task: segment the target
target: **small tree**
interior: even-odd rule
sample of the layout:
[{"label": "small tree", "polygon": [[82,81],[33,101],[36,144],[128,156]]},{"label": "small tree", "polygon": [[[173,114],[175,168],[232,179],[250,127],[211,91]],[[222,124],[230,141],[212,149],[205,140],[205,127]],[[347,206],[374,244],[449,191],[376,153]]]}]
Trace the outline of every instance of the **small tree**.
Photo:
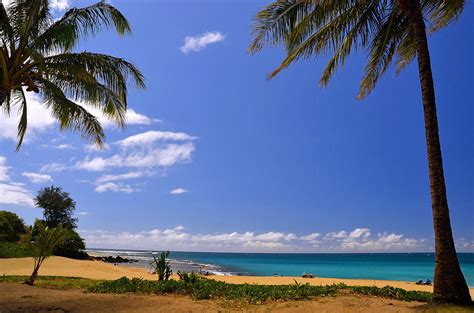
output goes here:
[{"label": "small tree", "polygon": [[171,268],[169,264],[170,263],[168,259],[170,254],[170,251],[165,251],[167,252],[162,251],[158,259],[154,256],[153,255],[154,260],[151,262],[151,266],[153,270],[152,274],[157,274],[158,276],[158,280],[161,281],[165,280],[169,280],[169,278],[172,274],[172,272]]},{"label": "small tree", "polygon": [[69,193],[63,191],[61,187],[52,186],[41,189],[35,199],[35,205],[40,208],[44,208],[44,220],[47,227],[54,227],[61,226],[65,228],[72,229],[76,228],[77,219],[72,217],[72,215],[75,209],[76,205],[75,201],[70,197]]},{"label": "small tree", "polygon": [[43,263],[48,257],[52,255],[54,250],[57,246],[63,242],[65,234],[65,230],[60,226],[53,228],[47,226],[41,222],[36,222],[38,232],[31,244],[34,255],[34,266],[33,271],[29,279],[25,281],[25,284],[32,285],[37,277],[40,268]]},{"label": "small tree", "polygon": [[25,226],[23,220],[14,213],[6,211],[0,211],[0,241],[15,242],[19,240],[21,235],[26,233]]}]

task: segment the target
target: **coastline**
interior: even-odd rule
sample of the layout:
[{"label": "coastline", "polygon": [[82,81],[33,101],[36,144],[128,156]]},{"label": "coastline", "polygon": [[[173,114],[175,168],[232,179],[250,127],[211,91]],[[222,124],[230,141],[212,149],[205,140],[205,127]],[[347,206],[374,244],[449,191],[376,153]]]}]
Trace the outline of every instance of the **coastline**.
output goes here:
[{"label": "coastline", "polygon": [[[50,257],[44,263],[39,272],[39,276],[60,276],[79,277],[102,280],[113,280],[125,276],[132,278],[141,278],[151,280],[156,280],[156,276],[151,274],[145,269],[141,267],[123,266],[110,264],[99,261],[92,261],[76,260],[60,257]],[[306,278],[286,276],[235,276],[209,275],[208,278],[229,283],[238,284],[283,285],[294,284],[296,280],[299,283],[308,283],[311,285],[328,285],[342,283],[351,286],[370,286],[383,287],[387,285],[407,290],[411,290],[432,292],[432,286],[423,286],[417,285],[413,282],[408,282],[388,280],[352,279],[326,278],[314,277],[316,278]],[[22,275],[27,276],[31,274],[33,266],[33,258],[13,258],[11,259],[0,259],[0,275]],[[470,288],[470,294],[474,298],[474,288]],[[173,278],[178,279],[174,273]]]}]

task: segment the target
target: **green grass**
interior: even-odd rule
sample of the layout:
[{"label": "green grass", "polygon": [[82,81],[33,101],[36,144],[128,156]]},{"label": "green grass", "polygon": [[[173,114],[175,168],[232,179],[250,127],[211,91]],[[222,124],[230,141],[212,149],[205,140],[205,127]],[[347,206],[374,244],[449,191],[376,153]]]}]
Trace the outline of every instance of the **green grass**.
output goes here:
[{"label": "green grass", "polygon": [[[278,285],[231,284],[203,278],[193,282],[171,280],[165,281],[153,281],[135,278],[131,279],[124,277],[117,280],[109,281],[70,277],[39,276],[34,285],[47,288],[66,289],[82,289],[94,293],[111,293],[116,294],[131,293],[164,295],[169,294],[187,295],[197,300],[210,299],[218,299],[234,301],[242,301],[255,304],[277,301],[306,300],[315,297],[336,296],[342,293],[348,293],[380,297],[405,301],[412,301],[429,302],[432,294],[427,292],[411,291],[387,286],[382,288],[374,287],[355,287],[342,284],[323,286],[312,286],[308,284]],[[28,277],[24,276],[0,276],[0,283],[21,283]]]},{"label": "green grass", "polygon": [[[82,289],[86,290],[106,281],[104,280],[95,280],[84,278],[73,277],[57,276],[39,276],[35,281],[35,285],[41,287],[59,289]],[[0,283],[23,283],[30,276],[0,276]]]},{"label": "green grass", "polygon": [[26,257],[30,257],[32,256],[32,252],[21,244],[17,242],[0,242],[0,258],[13,258]]}]

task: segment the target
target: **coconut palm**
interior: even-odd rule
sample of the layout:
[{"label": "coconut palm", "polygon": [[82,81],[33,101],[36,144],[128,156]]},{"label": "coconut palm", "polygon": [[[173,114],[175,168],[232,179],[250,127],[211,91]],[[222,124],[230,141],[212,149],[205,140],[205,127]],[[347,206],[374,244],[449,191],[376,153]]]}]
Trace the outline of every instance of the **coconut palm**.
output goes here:
[{"label": "coconut palm", "polygon": [[398,72],[402,70],[416,58],[418,62],[424,112],[432,206],[435,236],[435,268],[433,301],[438,302],[450,302],[467,303],[471,301],[468,288],[459,264],[452,235],[446,191],[438,129],[434,88],[427,37],[427,33],[432,33],[446,26],[458,18],[464,7],[464,0],[292,0],[278,0],[263,8],[256,16],[252,33],[253,39],[248,50],[251,54],[270,46],[284,45],[286,49],[286,57],[276,69],[268,75],[270,79],[298,59],[307,59],[327,53],[332,54],[320,80],[320,85],[326,86],[338,68],[342,65],[353,50],[362,49],[368,52],[368,61],[357,98],[362,99],[372,91],[380,77],[394,61]]},{"label": "coconut palm", "polygon": [[100,146],[104,143],[105,135],[97,117],[90,113],[85,106],[95,107],[108,118],[114,121],[120,126],[124,127],[127,104],[127,83],[130,78],[139,87],[144,88],[144,79],[139,70],[132,64],[123,59],[103,54],[88,52],[77,52],[73,50],[82,39],[110,27],[122,35],[130,33],[130,28],[126,19],[119,11],[109,4],[102,2],[83,8],[75,8],[68,10],[60,19],[54,19],[47,0],[14,0],[7,7],[0,2],[0,106],[6,114],[10,114],[11,109],[17,109],[19,117],[17,150],[21,147],[28,123],[26,92],[40,93],[46,107],[58,121],[61,129],[69,129],[80,132],[84,137],[91,140]]},{"label": "coconut palm", "polygon": [[56,247],[60,245],[64,242],[66,234],[65,230],[60,226],[54,228],[50,228],[40,221],[36,221],[35,225],[37,229],[37,235],[33,239],[31,246],[32,250],[34,254],[34,262],[33,271],[31,275],[24,283],[29,285],[33,285],[38,275],[39,270],[41,266],[46,259],[52,255]]}]

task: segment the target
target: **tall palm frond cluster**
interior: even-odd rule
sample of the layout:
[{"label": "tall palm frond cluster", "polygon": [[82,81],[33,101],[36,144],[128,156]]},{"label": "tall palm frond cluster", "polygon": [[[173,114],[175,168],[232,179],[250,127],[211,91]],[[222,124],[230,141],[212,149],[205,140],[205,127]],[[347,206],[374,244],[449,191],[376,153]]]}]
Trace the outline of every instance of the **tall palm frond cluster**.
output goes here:
[{"label": "tall palm frond cluster", "polygon": [[299,59],[307,59],[330,53],[331,57],[319,81],[320,85],[326,86],[338,68],[343,65],[350,53],[358,49],[365,49],[369,54],[365,72],[359,91],[358,98],[362,99],[370,93],[381,76],[395,60],[398,72],[405,68],[416,56],[417,49],[414,23],[417,18],[417,11],[421,10],[422,18],[429,23],[428,28],[432,32],[444,27],[458,18],[464,7],[465,0],[310,0],[279,0],[268,5],[256,15],[252,35],[253,39],[249,47],[249,52],[255,53],[269,46],[285,45],[287,56],[282,62],[268,77],[272,78],[295,61]]},{"label": "tall palm frond cluster", "polygon": [[103,54],[73,51],[81,40],[104,29],[113,29],[120,35],[129,34],[131,30],[126,18],[116,9],[109,4],[102,2],[83,8],[71,8],[59,19],[54,20],[48,0],[15,0],[7,6],[0,2],[0,105],[4,113],[9,114],[12,109],[18,110],[19,117],[17,150],[21,147],[27,128],[28,121],[26,92],[38,93],[42,98],[44,105],[58,121],[61,129],[69,129],[80,132],[82,136],[102,146],[105,138],[104,132],[97,118],[87,110],[86,106],[97,108],[106,117],[116,122],[122,128],[126,121],[125,117],[127,106],[127,83],[132,80],[138,88],[145,88],[143,76],[133,64],[123,59]]}]

